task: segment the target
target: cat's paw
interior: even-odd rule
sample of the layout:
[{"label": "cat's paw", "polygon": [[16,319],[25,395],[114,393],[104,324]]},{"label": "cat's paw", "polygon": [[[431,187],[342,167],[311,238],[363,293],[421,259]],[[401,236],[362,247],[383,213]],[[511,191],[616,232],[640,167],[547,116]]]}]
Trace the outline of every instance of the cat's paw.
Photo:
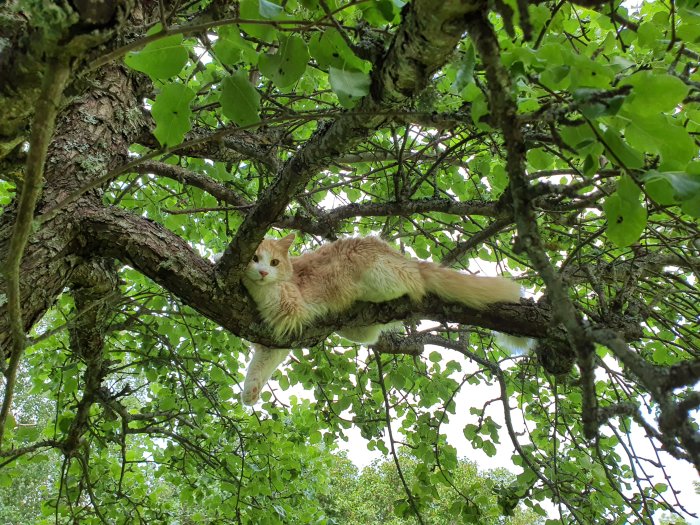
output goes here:
[{"label": "cat's paw", "polygon": [[250,382],[244,386],[244,389],[241,395],[241,399],[244,404],[250,406],[254,405],[259,399],[262,388],[262,384],[259,382]]}]

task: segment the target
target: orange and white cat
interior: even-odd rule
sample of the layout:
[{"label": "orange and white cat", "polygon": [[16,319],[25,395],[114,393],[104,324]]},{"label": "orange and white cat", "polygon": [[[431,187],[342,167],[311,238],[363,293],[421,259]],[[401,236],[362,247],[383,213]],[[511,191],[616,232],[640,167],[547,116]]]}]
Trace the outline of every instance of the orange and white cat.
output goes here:
[{"label": "orange and white cat", "polygon": [[[384,302],[406,295],[413,301],[419,302],[430,292],[443,299],[460,303],[476,309],[484,309],[490,304],[500,302],[519,302],[520,286],[507,278],[468,275],[428,262],[407,258],[379,239],[373,237],[340,239],[297,257],[291,257],[288,251],[296,235],[291,234],[281,239],[263,239],[245,272],[243,283],[255,301],[263,319],[278,337],[297,335],[317,319],[327,314],[343,312],[357,301]],[[264,385],[288,353],[289,349],[276,349],[254,344],[255,352],[246,376],[242,397],[243,403],[251,405],[256,402]],[[391,329],[392,325],[374,325],[338,331],[340,335],[356,342],[374,344],[383,330]]]}]

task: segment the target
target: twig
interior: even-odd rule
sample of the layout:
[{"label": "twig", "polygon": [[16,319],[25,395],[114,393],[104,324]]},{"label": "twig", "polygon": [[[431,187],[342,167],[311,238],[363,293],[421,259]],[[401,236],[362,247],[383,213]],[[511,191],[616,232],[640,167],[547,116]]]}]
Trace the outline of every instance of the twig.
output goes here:
[{"label": "twig", "polygon": [[335,27],[331,23],[302,20],[260,20],[236,18],[226,18],[228,19],[213,20],[197,24],[176,26],[163,29],[156,33],[149,35],[118,48],[96,59],[88,65],[85,72],[94,70],[124,55],[129,52],[138,50],[155,41],[171,36],[190,33],[196,33],[223,26],[240,24],[255,25],[267,25],[275,27],[279,30],[294,31],[306,30],[318,26]]},{"label": "twig", "polygon": [[385,421],[389,439],[389,443],[393,459],[399,476],[412,509],[416,518],[421,525],[424,525],[424,521],[418,507],[414,497],[408,485],[402,470],[398,456],[395,447],[395,442],[391,425],[390,405],[388,395],[384,381],[383,370],[380,353],[375,350],[374,353],[377,364],[379,379],[379,383],[381,388],[385,410]]}]

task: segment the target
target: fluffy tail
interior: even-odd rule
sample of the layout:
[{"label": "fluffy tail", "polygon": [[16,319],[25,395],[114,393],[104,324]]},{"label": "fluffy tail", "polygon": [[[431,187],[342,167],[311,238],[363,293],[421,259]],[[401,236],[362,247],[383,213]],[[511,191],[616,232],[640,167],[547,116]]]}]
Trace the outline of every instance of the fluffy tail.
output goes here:
[{"label": "fluffy tail", "polygon": [[448,301],[459,302],[476,309],[484,309],[490,304],[500,302],[518,303],[520,298],[520,286],[515,282],[503,277],[491,277],[477,276],[465,274],[427,262],[420,262],[419,268],[427,292],[431,292]]}]

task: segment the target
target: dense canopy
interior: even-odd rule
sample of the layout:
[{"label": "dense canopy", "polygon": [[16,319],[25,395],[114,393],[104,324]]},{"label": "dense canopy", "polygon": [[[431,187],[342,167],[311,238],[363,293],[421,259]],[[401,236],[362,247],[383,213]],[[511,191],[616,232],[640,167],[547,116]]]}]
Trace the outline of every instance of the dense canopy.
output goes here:
[{"label": "dense canopy", "polygon": [[[700,331],[700,3],[696,0],[644,2],[637,6],[608,1],[358,0],[78,0],[59,2],[12,0],[0,6],[0,361],[3,374],[0,419],[0,487],[23,478],[40,497],[26,504],[49,523],[351,523],[361,510],[350,504],[381,485],[394,491],[389,513],[400,523],[520,523],[536,515],[548,523],[651,523],[663,512],[692,514],[687,489],[677,495],[674,485],[700,469]],[[358,304],[288,340],[275,340],[239,280],[261,238],[298,232],[295,253],[344,236],[378,235],[409,255],[484,275],[505,274],[521,282],[527,299],[478,311],[430,297],[419,305],[403,299],[381,304]],[[250,341],[294,350],[252,411],[238,400]],[[361,446],[386,454],[392,469],[371,482],[336,455],[336,447],[359,429]],[[332,334],[338,328],[403,320],[406,330],[365,348]],[[463,460],[475,452],[500,458],[513,471],[476,479]],[[533,351],[513,356],[493,331],[535,339]],[[467,447],[447,440],[445,426],[461,424]],[[355,480],[345,502],[342,475]]]}]

